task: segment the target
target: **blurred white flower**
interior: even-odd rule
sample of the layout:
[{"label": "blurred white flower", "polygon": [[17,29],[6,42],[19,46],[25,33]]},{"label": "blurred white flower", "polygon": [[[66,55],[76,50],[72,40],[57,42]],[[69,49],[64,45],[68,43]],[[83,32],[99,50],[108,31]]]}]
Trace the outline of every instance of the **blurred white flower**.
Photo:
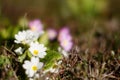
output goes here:
[{"label": "blurred white flower", "polygon": [[50,80],[50,78],[48,77],[46,77],[45,80]]},{"label": "blurred white flower", "polygon": [[15,48],[15,52],[18,54],[22,54],[23,53],[23,49],[20,47],[16,49]]},{"label": "blurred white flower", "polygon": [[60,68],[50,68],[50,72],[53,73],[58,73],[59,69]]},{"label": "blurred white flower", "polygon": [[35,80],[33,78],[29,78],[29,80]]},{"label": "blurred white flower", "polygon": [[54,68],[52,67],[48,69],[43,71],[43,75],[44,74],[48,72],[53,73],[58,73],[59,69],[60,68]]},{"label": "blurred white flower", "polygon": [[27,71],[25,73],[29,76],[27,77],[32,77],[36,74],[34,73],[38,73],[36,72],[43,67],[43,63],[41,62],[39,62],[39,58],[33,57],[32,56],[31,61],[26,60],[23,65],[23,68]]},{"label": "blurred white flower", "polygon": [[30,51],[32,55],[40,58],[45,58],[43,57],[47,54],[46,53],[47,48],[43,46],[45,45],[43,44],[39,44],[38,42],[34,42],[33,44],[33,41],[30,45],[29,51]]},{"label": "blurred white flower", "polygon": [[35,77],[36,79],[40,77],[39,74],[35,74]]},{"label": "blurred white flower", "polygon": [[42,33],[40,33],[34,32],[30,30],[26,30],[26,32],[24,29],[23,31],[19,31],[18,34],[15,35],[15,39],[17,40],[13,41],[16,43],[29,44],[32,42],[37,40]]},{"label": "blurred white flower", "polygon": [[66,58],[68,58],[69,54],[69,53],[60,47],[59,46],[58,51]]},{"label": "blurred white flower", "polygon": [[55,62],[55,63],[52,67],[48,69],[43,71],[43,75],[44,74],[48,72],[53,73],[58,73],[60,68],[60,66],[62,62],[61,60],[57,62]]}]

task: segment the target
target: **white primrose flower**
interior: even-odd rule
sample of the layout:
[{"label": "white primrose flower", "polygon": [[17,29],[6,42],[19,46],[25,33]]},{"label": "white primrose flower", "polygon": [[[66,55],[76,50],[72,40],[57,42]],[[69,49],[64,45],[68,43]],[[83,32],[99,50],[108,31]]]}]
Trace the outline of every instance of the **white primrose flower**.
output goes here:
[{"label": "white primrose flower", "polygon": [[18,54],[22,54],[23,53],[23,49],[20,47],[16,49],[15,48],[15,52]]},{"label": "white primrose flower", "polygon": [[41,62],[39,62],[39,58],[35,57],[33,57],[32,56],[31,61],[26,60],[23,65],[23,68],[27,70],[26,71],[25,73],[29,76],[27,77],[32,77],[36,74],[34,73],[38,73],[36,72],[43,67],[43,63]]},{"label": "white primrose flower", "polygon": [[35,80],[39,79],[39,74],[37,73],[33,76],[35,77],[30,77],[29,80]]},{"label": "white primrose flower", "polygon": [[43,46],[45,45],[44,44],[40,44],[37,42],[32,42],[30,45],[29,51],[30,51],[32,55],[40,58],[44,58],[45,57],[47,48]]},{"label": "white primrose flower", "polygon": [[18,34],[15,35],[15,39],[17,40],[13,41],[16,43],[29,44],[32,42],[37,40],[42,33],[40,33],[34,32],[30,30],[26,30],[26,32],[24,29],[23,31],[19,31]]}]

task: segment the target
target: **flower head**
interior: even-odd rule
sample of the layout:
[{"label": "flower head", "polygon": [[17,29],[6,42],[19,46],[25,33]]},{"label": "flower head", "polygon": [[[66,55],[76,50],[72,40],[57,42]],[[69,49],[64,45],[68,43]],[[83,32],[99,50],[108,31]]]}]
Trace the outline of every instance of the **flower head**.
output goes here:
[{"label": "flower head", "polygon": [[23,53],[23,49],[20,47],[16,49],[15,52],[19,54],[22,54]]},{"label": "flower head", "polygon": [[54,40],[56,38],[57,34],[56,30],[52,29],[48,29],[47,33],[48,31],[48,36],[50,40]]},{"label": "flower head", "polygon": [[15,40],[16,38],[15,43],[29,44],[32,42],[37,40],[41,34],[39,34],[30,30],[26,30],[26,32],[24,29],[23,31],[19,31],[18,34],[15,35]]},{"label": "flower head", "polygon": [[28,76],[29,77],[33,77],[35,74],[35,72],[36,74],[38,70],[42,68],[43,64],[42,62],[39,62],[39,59],[35,57],[33,57],[32,56],[31,61],[26,60],[23,65],[23,68],[27,71],[25,72]]},{"label": "flower head", "polygon": [[68,40],[71,40],[72,38],[70,34],[69,28],[65,27],[63,28],[59,31],[58,40],[61,41],[64,39],[66,39],[66,36]]},{"label": "flower head", "polygon": [[37,42],[33,42],[35,43],[31,43],[30,46],[29,50],[33,56],[39,57],[40,58],[44,58],[44,57],[46,54],[46,52],[45,52],[47,48],[43,46],[45,45],[44,44],[40,44]]},{"label": "flower head", "polygon": [[29,22],[28,26],[29,24],[29,26],[32,31],[42,32],[43,30],[43,24],[39,21],[41,20],[36,19],[34,20]]},{"label": "flower head", "polygon": [[62,48],[66,51],[70,51],[72,47],[73,43],[72,41],[72,37],[71,37],[69,29],[65,27],[66,28],[62,28],[59,33],[58,37],[58,41],[59,41]]},{"label": "flower head", "polygon": [[64,40],[60,42],[61,47],[66,51],[70,51],[72,47],[73,43],[71,40],[63,39]]}]

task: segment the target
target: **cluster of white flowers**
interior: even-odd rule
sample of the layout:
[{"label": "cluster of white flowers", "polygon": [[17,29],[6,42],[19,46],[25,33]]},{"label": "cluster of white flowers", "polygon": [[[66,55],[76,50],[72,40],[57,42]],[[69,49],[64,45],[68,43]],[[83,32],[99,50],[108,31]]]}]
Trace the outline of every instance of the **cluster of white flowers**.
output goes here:
[{"label": "cluster of white flowers", "polygon": [[[20,46],[14,51],[21,56],[23,55],[24,57],[22,58],[25,58],[21,61],[19,62],[23,62],[24,61],[23,65],[22,65],[25,70],[26,75],[28,76],[30,80],[34,80],[36,78],[36,74],[38,78],[39,75],[39,71],[40,73],[42,70],[42,74],[44,74],[48,72],[55,73],[57,73],[59,69],[58,64],[59,63],[55,63],[55,65],[50,68],[46,70],[43,70],[43,67],[46,65],[42,62],[40,62],[41,58],[43,59],[47,54],[46,52],[47,48],[43,45],[45,44],[40,44],[38,41],[38,40],[40,37],[44,32],[42,29],[43,28],[41,22],[40,22],[37,20],[30,22],[29,27],[31,28],[28,30],[19,31],[16,35],[15,33],[15,41],[13,41],[17,44],[22,44],[22,46]],[[24,55],[27,55],[28,56],[30,60],[26,60]],[[53,67],[56,66],[58,67]],[[27,50],[27,54],[26,52]]]},{"label": "cluster of white flowers", "polygon": [[[40,58],[44,58],[45,57],[47,48],[43,45],[45,44],[40,44],[38,41],[39,38],[44,32],[42,28],[42,25],[40,21],[38,20],[36,21],[31,21],[29,27],[31,28],[28,30],[19,31],[18,34],[15,35],[15,40],[14,42],[18,44],[22,44],[23,45],[21,48],[21,46],[15,50],[16,53],[20,55],[24,55],[24,54],[26,55],[25,51],[29,51],[29,52],[32,56],[30,57],[30,61],[28,60],[24,60],[23,68],[26,70],[25,72],[30,79],[34,78],[37,74],[37,73],[43,66],[44,65],[43,62],[40,62]],[[33,28],[37,28],[35,29],[33,31]]]},{"label": "cluster of white flowers", "polygon": [[[70,32],[68,28],[66,27],[62,28],[58,33],[55,29],[49,29],[44,33],[43,29],[43,25],[39,19],[35,19],[37,20],[30,21],[28,24],[29,29],[21,31],[19,31],[16,35],[15,33],[15,38],[14,42],[20,46],[15,50],[14,50],[19,56],[18,55],[18,60],[22,63],[24,64],[22,65],[25,70],[26,75],[29,77],[29,80],[33,80],[39,77],[40,74],[41,78],[43,76],[47,73],[59,73],[61,67],[62,59],[67,58],[68,60],[69,56],[69,53],[68,53],[71,49],[73,44],[72,39],[72,35],[71,37]],[[59,42],[60,46],[60,48],[57,44],[58,48],[58,51],[50,50],[51,49],[44,46],[49,42],[48,40],[52,41],[54,40]],[[48,78],[49,80],[49,75],[46,79]],[[43,41],[46,40],[46,43]],[[43,43],[45,44],[40,44]],[[47,36],[46,34],[47,32]]]},{"label": "cluster of white flowers", "polygon": [[[19,33],[15,35],[15,40],[16,38],[15,43],[20,44],[26,45],[29,46],[28,49],[28,51],[32,54],[31,61],[25,60],[23,66],[23,68],[27,71],[25,72],[28,76],[28,77],[32,78],[30,77],[34,77],[38,70],[39,70],[43,67],[43,63],[39,61],[40,59],[38,58],[44,58],[45,57],[47,48],[43,45],[45,44],[39,44],[37,41],[40,36],[43,32],[43,31],[40,33],[41,32],[37,33],[31,30],[27,30],[25,31],[26,30],[22,31],[18,32]],[[24,54],[26,53],[23,53],[24,49],[25,48],[20,47],[16,49],[15,52],[21,55]]]},{"label": "cluster of white flowers", "polygon": [[17,32],[19,33],[15,35],[15,39],[17,40],[13,41],[16,43],[29,44],[32,42],[36,41],[43,32],[43,31],[38,33],[31,30],[25,30],[27,31],[24,30],[19,32]]}]

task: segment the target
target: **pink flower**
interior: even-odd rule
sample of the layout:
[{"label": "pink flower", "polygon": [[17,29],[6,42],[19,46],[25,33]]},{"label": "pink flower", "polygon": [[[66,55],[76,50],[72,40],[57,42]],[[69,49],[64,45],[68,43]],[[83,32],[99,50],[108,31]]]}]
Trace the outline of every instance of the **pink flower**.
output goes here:
[{"label": "pink flower", "polygon": [[39,32],[43,31],[43,25],[39,19],[35,19],[35,20],[29,22],[29,24],[28,24],[30,29],[33,31],[38,31]]},{"label": "pink flower", "polygon": [[72,49],[73,43],[71,40],[64,39],[64,40],[60,42],[61,47],[66,51],[70,51]]},{"label": "pink flower", "polygon": [[54,29],[48,29],[47,32],[48,32],[48,36],[50,40],[54,40],[55,39],[57,35],[57,31]]},{"label": "pink flower", "polygon": [[70,32],[68,28],[66,27],[65,27],[61,29],[58,36],[58,41],[59,41],[62,48],[66,51],[70,51],[73,45],[72,39],[72,35],[71,37]]},{"label": "pink flower", "polygon": [[58,41],[59,40],[60,41],[64,39],[66,39],[67,36],[67,39],[71,40],[72,38],[70,34],[69,28],[65,27],[63,28],[59,31]]}]

